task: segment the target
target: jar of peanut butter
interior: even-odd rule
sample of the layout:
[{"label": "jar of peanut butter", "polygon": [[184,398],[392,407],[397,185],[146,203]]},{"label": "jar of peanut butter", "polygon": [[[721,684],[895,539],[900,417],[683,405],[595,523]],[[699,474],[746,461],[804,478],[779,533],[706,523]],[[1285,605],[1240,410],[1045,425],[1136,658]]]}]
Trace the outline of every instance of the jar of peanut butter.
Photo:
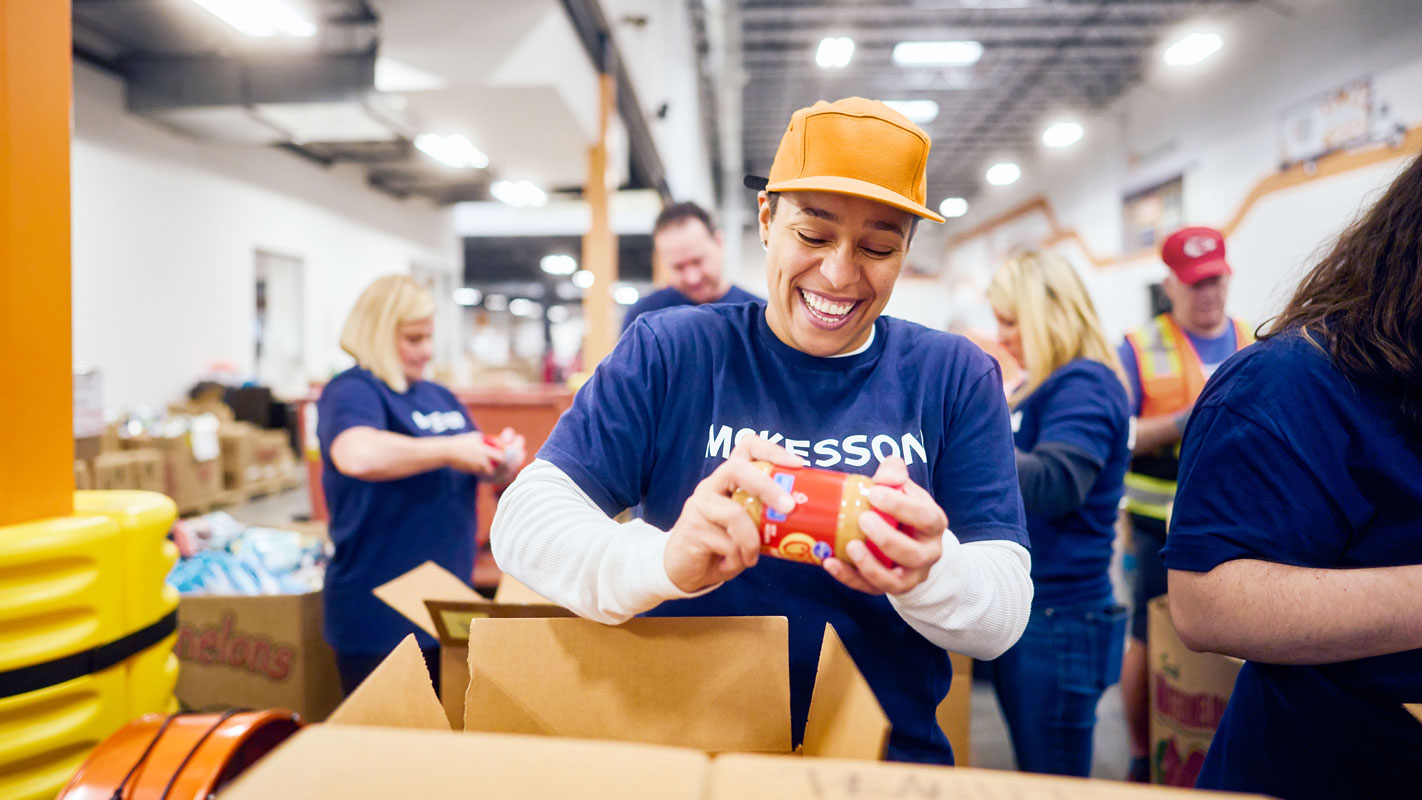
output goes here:
[{"label": "jar of peanut butter", "polygon": [[796,500],[795,509],[786,514],[765,507],[760,499],[738,488],[732,498],[744,506],[761,534],[761,552],[770,556],[812,564],[822,564],[825,559],[833,556],[852,566],[847,550],[848,543],[857,539],[863,541],[873,556],[887,567],[896,566],[861,530],[858,521],[864,511],[876,512],[892,526],[910,534],[911,529],[870,505],[867,495],[874,483],[865,476],[807,467],[791,468],[756,460],[755,466],[767,474]]}]

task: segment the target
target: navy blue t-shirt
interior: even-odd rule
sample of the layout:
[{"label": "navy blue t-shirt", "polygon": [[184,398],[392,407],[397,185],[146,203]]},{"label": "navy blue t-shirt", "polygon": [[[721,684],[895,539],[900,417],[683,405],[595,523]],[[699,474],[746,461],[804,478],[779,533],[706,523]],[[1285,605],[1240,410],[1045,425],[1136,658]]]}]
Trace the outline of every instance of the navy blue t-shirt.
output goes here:
[{"label": "navy blue t-shirt", "polygon": [[[641,298],[627,310],[623,322],[623,331],[627,330],[638,317],[643,314],[671,307],[695,305],[692,300],[674,288],[666,287]],[[739,304],[749,302],[764,302],[762,299],[732,284],[726,294],[711,304]]]},{"label": "navy blue t-shirt", "polygon": [[[1235,327],[1232,320],[1225,333],[1213,338],[1203,338],[1181,328],[1199,356],[1205,377],[1209,378],[1220,365],[1238,350]],[[1139,417],[1143,404],[1140,372],[1134,349],[1128,341],[1123,341],[1118,348],[1118,354],[1122,362],[1125,373],[1130,384],[1131,396],[1131,415]]]},{"label": "navy blue t-shirt", "polygon": [[[754,432],[799,454],[812,466],[871,475],[884,457],[902,455],[914,482],[926,488],[946,512],[952,532],[964,542],[1001,538],[1027,545],[1002,381],[997,363],[965,339],[892,318],[878,318],[872,345],[861,354],[820,359],[786,345],[769,329],[761,303],[673,309],[639,319],[579,393],[538,455],[569,474],[607,514],[640,504],[647,523],[670,530],[696,485],[728,457],[736,439]],[[820,567],[764,557],[757,565],[705,596],[665,603],[653,613],[680,616],[774,615],[789,618],[792,731],[796,743],[802,739],[825,623],[832,623],[880,701],[893,726],[888,755],[893,759],[951,763],[951,750],[934,716],[952,678],[948,655],[912,629],[884,597],[866,595],[840,584]]]},{"label": "navy blue t-shirt", "polygon": [[326,639],[338,653],[387,653],[409,633],[417,633],[422,647],[435,647],[438,643],[371,593],[374,588],[431,559],[465,581],[471,580],[474,557],[477,477],[447,467],[392,481],[364,481],[341,474],[331,461],[330,446],[340,433],[354,427],[367,427],[414,437],[452,435],[477,430],[461,403],[448,389],[429,381],[416,381],[400,394],[365,369],[356,366],[335,377],[322,391],[318,404],[318,435],[323,466],[322,485],[330,514],[329,531],[336,550],[326,573],[324,591]]},{"label": "navy blue t-shirt", "polygon": [[[1422,440],[1407,431],[1395,402],[1371,387],[1352,382],[1330,364],[1328,356],[1295,332],[1254,345],[1220,369],[1202,393],[1185,434],[1178,497],[1164,555],[1168,568],[1202,573],[1232,559],[1256,559],[1303,567],[1337,569],[1401,566],[1422,563]],[[1394,797],[1422,792],[1422,727],[1400,704],[1422,701],[1422,649],[1322,666],[1244,664],[1199,778],[1202,787],[1266,793],[1285,798]]]},{"label": "navy blue t-shirt", "polygon": [[1070,605],[1110,599],[1113,593],[1108,571],[1112,553],[1117,510],[1123,491],[1123,478],[1130,459],[1128,440],[1130,414],[1124,385],[1111,369],[1094,360],[1077,359],[1057,369],[1020,404],[1013,416],[1016,448],[1028,452],[1046,442],[1068,445],[1091,458],[1099,472],[1082,505],[1061,517],[1049,518],[1028,512],[1027,527],[1032,545],[1032,574],[1035,590],[1033,604],[1038,607]]}]

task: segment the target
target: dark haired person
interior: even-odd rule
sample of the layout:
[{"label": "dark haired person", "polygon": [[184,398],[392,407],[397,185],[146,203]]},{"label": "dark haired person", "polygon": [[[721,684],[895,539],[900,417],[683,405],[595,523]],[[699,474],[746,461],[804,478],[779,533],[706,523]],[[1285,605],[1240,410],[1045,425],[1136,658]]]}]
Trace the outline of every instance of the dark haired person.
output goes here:
[{"label": "dark haired person", "polygon": [[[783,616],[789,620],[790,706],[794,744],[803,737],[825,624],[833,624],[893,724],[886,755],[892,760],[952,763],[952,750],[934,715],[953,678],[947,649],[983,659],[996,658],[1019,638],[1031,610],[1031,565],[1001,373],[995,361],[966,339],[882,315],[904,263],[917,219],[944,220],[925,205],[930,138],[907,118],[878,101],[851,98],[795,111],[769,172],[755,184],[770,296],[766,304],[707,305],[671,309],[639,318],[580,391],[535,459],[502,498],[490,537],[499,566],[538,593],[590,619],[615,625],[643,612],[682,616]],[[760,534],[730,494],[740,487],[782,513],[795,508],[795,498],[752,463],[752,459],[833,469],[872,477],[871,504],[914,530],[909,536],[867,511],[858,519],[865,534],[899,565],[885,568],[858,541],[820,566],[760,556]],[[611,516],[640,503],[644,518],[618,524]]]},{"label": "dark haired person", "polygon": [[668,307],[714,303],[734,304],[748,302],[761,302],[760,298],[729,283],[722,270],[724,242],[722,232],[716,229],[708,212],[695,203],[682,202],[668,205],[658,216],[653,227],[653,258],[665,266],[670,285],[640,299],[626,311],[622,330],[628,329],[639,315]]},{"label": "dark haired person", "polygon": [[1181,459],[1179,497],[1164,553],[1173,621],[1187,646],[1246,659],[1199,778],[1200,787],[1257,792],[1288,799],[1416,796],[1422,789],[1422,725],[1402,705],[1422,701],[1422,161],[1420,157],[1399,177],[1378,203],[1340,237],[1330,254],[1309,272],[1260,343],[1223,365],[1203,391],[1187,428]]}]

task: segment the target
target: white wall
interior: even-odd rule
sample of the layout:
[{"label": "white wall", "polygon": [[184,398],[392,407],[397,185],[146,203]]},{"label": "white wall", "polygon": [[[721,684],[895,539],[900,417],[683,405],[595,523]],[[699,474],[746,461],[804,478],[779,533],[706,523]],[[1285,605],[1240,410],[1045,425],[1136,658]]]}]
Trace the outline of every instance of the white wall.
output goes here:
[{"label": "white wall", "polygon": [[102,369],[106,407],[115,410],[138,404],[161,405],[175,399],[215,361],[231,361],[244,376],[253,370],[254,252],[261,249],[302,259],[305,271],[306,365],[311,378],[325,377],[348,363],[336,341],[353,300],[373,277],[392,272],[408,272],[413,262],[456,270],[461,262],[449,212],[418,200],[398,201],[370,190],[355,171],[329,170],[273,149],[215,145],[184,138],[124,111],[121,83],[81,64],[75,68],[75,125],[72,153],[74,362]]},{"label": "white wall", "polygon": [[[1367,3],[1292,0],[1280,5],[1288,14],[1262,4],[1205,22],[1223,33],[1226,48],[1193,70],[1170,71],[1162,65],[1105,113],[1085,120],[1087,138],[1067,151],[1024,154],[1024,179],[1008,188],[987,187],[973,199],[971,214],[953,223],[949,233],[966,231],[1037,195],[1046,197],[1062,229],[1077,232],[1086,250],[1070,239],[1053,245],[1076,263],[1113,338],[1146,320],[1148,287],[1166,274],[1154,253],[1123,253],[1121,199],[1126,195],[1182,173],[1186,223],[1225,227],[1259,182],[1277,172],[1280,154],[1276,119],[1282,110],[1350,80],[1371,75],[1381,127],[1400,123],[1411,128],[1422,124],[1422,11],[1416,0],[1373,0]],[[1413,153],[1398,151],[1394,160],[1264,196],[1243,219],[1226,244],[1235,273],[1229,310],[1256,323],[1277,312],[1315,252],[1334,237],[1384,187]],[[1046,216],[1034,212],[982,235],[951,244],[943,253],[950,277],[961,286],[983,287],[990,273],[1011,251],[1054,239]],[[991,321],[982,298],[965,302],[958,292],[959,315],[980,325]],[[1111,266],[1093,267],[1087,252]]]}]

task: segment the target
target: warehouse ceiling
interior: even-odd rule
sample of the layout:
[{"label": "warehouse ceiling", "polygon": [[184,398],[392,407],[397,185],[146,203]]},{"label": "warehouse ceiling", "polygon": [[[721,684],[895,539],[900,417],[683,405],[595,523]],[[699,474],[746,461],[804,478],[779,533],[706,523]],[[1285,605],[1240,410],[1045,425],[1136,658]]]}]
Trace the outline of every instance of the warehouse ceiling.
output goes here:
[{"label": "warehouse ceiling", "polygon": [[[599,18],[580,19],[575,12],[590,5],[586,0],[292,0],[315,26],[315,36],[255,38],[245,35],[190,0],[72,0],[75,56],[124,78],[130,111],[202,140],[281,147],[326,165],[341,162],[363,164],[371,187],[400,197],[421,196],[440,204],[491,199],[490,185],[499,180],[528,181],[551,193],[578,194],[586,178],[586,147],[595,137],[598,95],[592,45],[579,25],[598,25]],[[615,119],[611,128],[614,182],[634,188],[664,188],[656,153],[630,152],[626,129]],[[486,168],[445,166],[412,145],[419,133],[460,134],[488,156]]]},{"label": "warehouse ceiling", "polygon": [[[1087,114],[1100,110],[1143,79],[1162,42],[1180,23],[1252,2],[1248,0],[730,0],[737,3],[744,79],[741,140],[746,171],[765,175],[792,112],[815,101],[855,95],[887,100],[931,100],[939,105],[937,118],[921,124],[933,139],[928,202],[934,207],[945,197],[971,197],[981,186],[985,169],[998,157],[1025,161],[1039,146],[1039,136],[1055,115]],[[892,52],[898,42],[974,40],[982,45],[981,59],[970,66],[904,67],[894,62]],[[817,48],[825,37],[849,37],[855,41],[850,64],[837,70],[816,65]]]}]

